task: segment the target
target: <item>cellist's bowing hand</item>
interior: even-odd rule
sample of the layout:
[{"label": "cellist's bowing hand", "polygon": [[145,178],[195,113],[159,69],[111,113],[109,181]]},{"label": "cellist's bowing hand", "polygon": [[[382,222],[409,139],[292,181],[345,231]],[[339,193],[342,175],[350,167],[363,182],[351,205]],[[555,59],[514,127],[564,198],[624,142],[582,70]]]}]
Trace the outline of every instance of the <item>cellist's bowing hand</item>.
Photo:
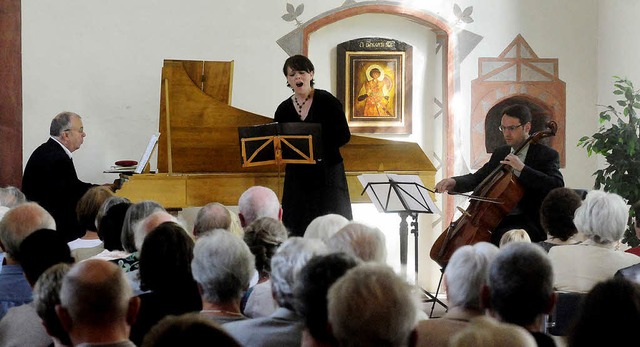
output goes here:
[{"label": "cellist's bowing hand", "polygon": [[436,184],[435,189],[436,193],[442,193],[447,192],[451,190],[455,187],[456,183],[456,181],[452,178],[445,178]]},{"label": "cellist's bowing hand", "polygon": [[520,159],[519,157],[511,153],[506,156],[504,160],[500,161],[501,164],[505,164],[510,166],[514,169],[521,172],[524,169],[525,165]]}]

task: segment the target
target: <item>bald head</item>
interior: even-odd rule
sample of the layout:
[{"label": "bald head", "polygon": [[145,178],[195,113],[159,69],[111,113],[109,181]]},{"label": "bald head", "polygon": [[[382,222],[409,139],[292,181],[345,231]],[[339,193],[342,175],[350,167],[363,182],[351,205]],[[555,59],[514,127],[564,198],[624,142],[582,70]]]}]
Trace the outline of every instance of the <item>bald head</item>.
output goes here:
[{"label": "bald head", "polygon": [[231,213],[225,206],[217,202],[213,202],[206,205],[199,210],[195,220],[193,233],[195,237],[199,237],[205,233],[217,229],[221,229],[230,230],[232,221]]},{"label": "bald head", "polygon": [[261,186],[252,186],[241,195],[238,202],[238,215],[243,227],[247,226],[257,219],[263,217],[269,217],[280,221],[282,217],[282,211],[280,207],[280,203],[276,194],[269,188]]},{"label": "bald head", "polygon": [[134,228],[135,238],[135,244],[137,249],[141,250],[144,239],[149,233],[161,224],[165,222],[177,222],[177,218],[165,211],[156,211],[151,214],[138,223]]},{"label": "bald head", "polygon": [[9,210],[0,221],[0,244],[8,256],[15,261],[19,261],[19,248],[22,240],[35,231],[41,229],[56,229],[55,220],[46,210],[36,203],[24,203]]}]

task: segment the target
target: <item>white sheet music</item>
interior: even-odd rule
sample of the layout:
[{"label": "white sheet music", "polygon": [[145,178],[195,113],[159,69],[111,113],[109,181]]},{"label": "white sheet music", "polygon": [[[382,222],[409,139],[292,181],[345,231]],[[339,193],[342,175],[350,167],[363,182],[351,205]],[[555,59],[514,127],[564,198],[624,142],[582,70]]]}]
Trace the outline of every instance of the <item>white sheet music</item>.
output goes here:
[{"label": "white sheet music", "polygon": [[[357,176],[363,188],[367,186],[366,191],[370,199],[378,211],[383,212],[395,212],[408,211],[439,214],[441,213],[437,206],[433,202],[428,191],[424,186],[419,176],[415,175],[381,174],[365,174]],[[392,189],[389,182],[397,182],[397,189]],[[406,209],[403,201],[407,204]]]},{"label": "white sheet music", "polygon": [[134,172],[138,174],[142,173],[151,156],[159,138],[160,134],[159,132],[157,133],[152,135],[149,141],[145,151],[142,156]]}]

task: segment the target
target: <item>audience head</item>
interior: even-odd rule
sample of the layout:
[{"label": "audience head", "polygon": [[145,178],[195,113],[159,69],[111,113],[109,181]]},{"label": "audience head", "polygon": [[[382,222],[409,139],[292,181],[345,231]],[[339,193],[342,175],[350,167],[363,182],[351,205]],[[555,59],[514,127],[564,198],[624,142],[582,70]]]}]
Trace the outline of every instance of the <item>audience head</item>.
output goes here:
[{"label": "audience head", "polygon": [[589,291],[580,306],[575,323],[568,335],[568,346],[621,346],[626,345],[635,338],[635,332],[640,325],[640,288],[638,284],[622,278],[612,278],[597,284]]},{"label": "audience head", "polygon": [[51,337],[56,339],[63,345],[70,346],[71,342],[68,335],[61,325],[59,318],[56,314],[55,307],[60,304],[60,290],[62,283],[64,277],[71,267],[68,263],[58,263],[48,268],[38,279],[33,289],[33,300],[36,311],[42,322],[47,332]]},{"label": "audience head", "polygon": [[551,263],[546,252],[539,245],[523,242],[512,242],[501,248],[490,267],[487,283],[483,291],[483,302],[493,313],[500,320],[525,327],[534,324],[541,315],[548,313],[553,309],[555,302],[555,296],[553,286],[553,275]]},{"label": "audience head", "polygon": [[232,221],[231,212],[223,205],[217,202],[212,202],[202,207],[198,212],[194,223],[193,234],[196,238],[201,236],[207,232],[217,229],[224,229],[230,231]]},{"label": "audience head", "polygon": [[98,210],[96,217],[95,225],[96,225],[98,231],[100,231],[102,220],[105,215],[110,208],[118,204],[125,203],[132,205],[129,199],[123,197],[112,195],[105,200],[102,204]]},{"label": "audience head", "polygon": [[621,196],[613,193],[609,193],[597,190],[590,190],[581,206],[576,209],[575,213],[574,222],[578,231],[582,232],[588,239],[598,244],[608,244],[620,241],[626,228],[629,215],[629,208]]},{"label": "audience head", "polygon": [[164,318],[153,327],[145,336],[141,347],[170,347],[179,346],[202,347],[213,345],[223,347],[240,347],[240,344],[221,327],[216,323],[211,320],[196,313],[189,313],[178,316],[168,316]]},{"label": "audience head", "polygon": [[339,230],[348,224],[349,220],[343,216],[338,214],[328,214],[319,216],[312,220],[310,224],[306,228],[304,235],[305,238],[317,238],[325,242]]},{"label": "audience head", "polygon": [[517,325],[500,322],[488,316],[481,316],[472,319],[467,327],[452,337],[450,347],[537,347],[538,345],[532,335],[525,329]]},{"label": "audience head", "polygon": [[304,319],[306,328],[316,341],[327,343],[336,344],[335,338],[328,329],[327,295],[330,287],[342,276],[350,269],[356,266],[359,262],[356,258],[344,253],[331,253],[329,254],[316,256],[310,259],[306,265],[302,268],[299,275],[299,279],[294,289],[295,305],[296,312]]},{"label": "audience head", "polygon": [[96,186],[91,188],[81,197],[76,206],[76,212],[78,221],[82,227],[86,230],[94,232],[98,230],[96,223],[98,213],[102,205],[108,198],[113,196],[113,192],[105,186]]},{"label": "audience head", "polygon": [[0,245],[5,253],[5,257],[9,257],[16,261],[20,261],[19,252],[20,243],[30,234],[35,231],[41,229],[56,229],[55,220],[46,210],[36,203],[29,202],[19,205],[9,210],[0,221]]},{"label": "audience head", "polygon": [[17,188],[12,186],[8,186],[0,189],[0,206],[5,206],[3,207],[11,208],[23,203],[27,202],[25,195]]},{"label": "audience head", "polygon": [[55,116],[50,125],[50,135],[55,138],[71,152],[79,149],[86,135],[84,131],[83,124],[81,118],[78,114],[71,112],[62,112]]},{"label": "audience head", "polygon": [[417,322],[418,300],[412,293],[412,287],[405,281],[395,274],[391,268],[385,265],[377,263],[365,263],[350,270],[343,276],[329,289],[328,298],[328,314],[331,330],[341,346],[408,346],[415,337],[414,329]]},{"label": "audience head", "polygon": [[104,216],[99,220],[98,235],[103,242],[104,248],[110,251],[118,250],[123,251],[124,249],[122,242],[122,237],[121,237],[124,221],[127,211],[132,204],[128,202],[120,202],[110,207],[106,210]]},{"label": "audience head", "polygon": [[142,245],[147,235],[153,230],[161,224],[165,222],[171,222],[178,223],[177,218],[165,211],[156,211],[152,213],[134,225],[134,237],[136,249],[140,250],[142,249]]},{"label": "audience head", "polygon": [[268,278],[271,272],[271,260],[277,249],[287,238],[287,231],[281,221],[268,217],[263,217],[256,220],[245,228],[244,240],[251,252],[255,257],[255,267],[261,277]]},{"label": "audience head", "polygon": [[492,261],[498,253],[498,247],[488,242],[480,242],[473,245],[466,245],[459,248],[453,253],[445,269],[444,276],[444,281],[447,294],[447,298],[450,307],[460,307],[470,310],[481,310],[481,287],[486,284],[486,280],[490,265]]},{"label": "audience head", "polygon": [[105,340],[105,331],[115,331],[113,337],[116,342],[128,338],[130,326],[135,320],[139,306],[139,298],[132,295],[132,290],[122,270],[115,264],[107,261],[96,259],[88,259],[72,266],[64,278],[60,291],[60,304],[56,308],[56,312],[64,329],[69,335],[74,345],[89,341],[99,335],[103,342],[114,342]]},{"label": "audience head", "polygon": [[193,258],[191,265],[193,277],[201,289],[201,294],[204,300],[213,303],[226,303],[240,300],[244,291],[248,289],[250,281],[254,271],[254,258],[245,242],[237,236],[219,228],[208,235],[200,236],[195,245]]},{"label": "audience head", "polygon": [[329,250],[333,252],[343,252],[354,256],[363,261],[368,262],[372,261],[381,263],[385,263],[387,258],[385,239],[384,235],[380,229],[356,222],[350,222],[328,239],[326,243]]},{"label": "audience head", "polygon": [[547,234],[563,241],[567,241],[571,237],[577,233],[576,227],[573,220],[576,209],[582,204],[582,198],[572,189],[564,187],[559,187],[550,191],[543,201],[540,208],[540,223]]},{"label": "audience head", "polygon": [[282,210],[277,195],[269,188],[261,186],[252,186],[241,195],[238,202],[238,216],[243,227],[247,226],[260,217],[270,217],[277,220],[281,220],[282,216]]},{"label": "audience head", "polygon": [[292,237],[284,241],[272,258],[271,261],[271,280],[273,295],[279,305],[290,310],[294,310],[294,299],[293,294],[294,286],[297,281],[300,271],[305,264],[314,256],[326,253],[326,246],[320,240],[310,239],[304,239],[300,237]]},{"label": "audience head", "polygon": [[140,250],[136,248],[135,240],[134,225],[156,211],[164,211],[164,208],[155,201],[147,200],[141,202],[135,203],[129,207],[125,215],[121,235],[121,242],[125,251],[132,253]]},{"label": "audience head", "polygon": [[139,272],[141,282],[140,287],[144,290],[149,290],[157,292],[169,292],[184,289],[192,282],[195,288],[195,284],[191,271],[191,262],[193,258],[194,241],[183,227],[174,222],[166,222],[161,224],[147,235],[145,239],[140,252]]},{"label": "audience head", "polygon": [[531,242],[530,237],[526,230],[522,229],[511,229],[502,235],[499,243],[499,247],[503,247],[507,244],[511,242]]},{"label": "audience head", "polygon": [[41,274],[50,267],[56,264],[61,263],[72,264],[74,261],[65,238],[54,230],[48,229],[40,229],[30,234],[24,239],[20,245],[21,265],[24,271],[24,275],[31,286],[34,286]]}]

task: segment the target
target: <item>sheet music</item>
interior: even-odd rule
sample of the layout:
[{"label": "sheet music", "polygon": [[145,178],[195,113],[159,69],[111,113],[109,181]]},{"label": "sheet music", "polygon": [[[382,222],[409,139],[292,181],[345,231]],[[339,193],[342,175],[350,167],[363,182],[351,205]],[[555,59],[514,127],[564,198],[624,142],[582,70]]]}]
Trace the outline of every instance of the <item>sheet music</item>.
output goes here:
[{"label": "sheet music", "polygon": [[[366,191],[372,202],[379,212],[398,212],[407,211],[439,214],[441,213],[437,206],[433,203],[428,191],[424,186],[419,176],[415,175],[381,174],[362,174],[357,177],[363,187],[366,187]],[[398,183],[396,189],[391,188],[391,181]],[[406,209],[403,201],[408,205]]]},{"label": "sheet music", "polygon": [[135,169],[134,173],[139,174],[144,170],[144,168],[149,161],[150,158],[156,145],[160,135],[159,131],[158,133],[152,135],[149,141],[145,151],[142,156],[136,168]]}]

